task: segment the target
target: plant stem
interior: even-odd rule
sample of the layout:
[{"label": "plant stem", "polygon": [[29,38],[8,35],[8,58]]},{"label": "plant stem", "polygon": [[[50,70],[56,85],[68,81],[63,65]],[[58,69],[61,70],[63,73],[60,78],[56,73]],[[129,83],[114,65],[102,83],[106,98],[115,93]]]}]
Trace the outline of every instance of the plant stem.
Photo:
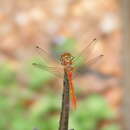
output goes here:
[{"label": "plant stem", "polygon": [[69,98],[70,97],[69,90],[69,82],[68,77],[66,72],[65,71],[64,77],[63,88],[62,103],[62,107],[60,116],[59,129],[60,130],[68,130],[69,118],[70,103]]}]

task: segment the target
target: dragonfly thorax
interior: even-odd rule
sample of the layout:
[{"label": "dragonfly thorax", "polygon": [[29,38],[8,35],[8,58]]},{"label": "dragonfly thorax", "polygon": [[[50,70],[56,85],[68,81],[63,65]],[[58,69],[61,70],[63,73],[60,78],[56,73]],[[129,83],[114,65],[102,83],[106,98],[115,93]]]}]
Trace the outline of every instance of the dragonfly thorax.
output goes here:
[{"label": "dragonfly thorax", "polygon": [[65,53],[61,55],[60,60],[61,64],[64,66],[69,66],[73,64],[73,56],[69,53]]}]

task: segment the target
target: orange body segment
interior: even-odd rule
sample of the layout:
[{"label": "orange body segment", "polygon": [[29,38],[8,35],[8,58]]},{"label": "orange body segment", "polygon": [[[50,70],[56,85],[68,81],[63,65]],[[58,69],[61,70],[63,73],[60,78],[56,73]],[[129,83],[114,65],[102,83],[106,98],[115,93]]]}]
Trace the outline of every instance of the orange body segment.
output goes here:
[{"label": "orange body segment", "polygon": [[75,109],[76,109],[77,103],[75,93],[73,82],[72,77],[72,71],[71,71],[69,72],[68,73],[69,82],[70,86],[69,84],[70,88],[70,92],[72,100],[72,104],[74,108]]}]

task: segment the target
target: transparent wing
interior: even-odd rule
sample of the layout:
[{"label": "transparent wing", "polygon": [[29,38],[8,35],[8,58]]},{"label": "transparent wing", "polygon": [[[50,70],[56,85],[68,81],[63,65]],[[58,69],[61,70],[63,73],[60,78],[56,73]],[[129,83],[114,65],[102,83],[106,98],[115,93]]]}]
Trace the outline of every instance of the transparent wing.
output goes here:
[{"label": "transparent wing", "polygon": [[88,66],[98,63],[99,60],[100,62],[101,58],[103,58],[104,55],[101,54],[101,55],[95,57],[87,61],[86,65]]},{"label": "transparent wing", "polygon": [[[104,55],[100,54],[102,55],[95,56],[97,57],[92,58],[86,62],[86,65],[87,67],[92,66],[96,64],[102,59]],[[79,67],[74,67],[74,71],[76,72],[78,68]],[[79,75],[76,74],[74,74],[73,78],[75,78]]]},{"label": "transparent wing", "polygon": [[37,63],[32,63],[32,65],[40,69],[47,71],[51,73],[55,76],[63,79],[64,75],[64,70],[62,66],[54,67],[47,66],[43,64]]},{"label": "transparent wing", "polygon": [[45,57],[46,56],[50,57],[50,54],[44,50],[45,49],[38,47],[40,46],[36,46],[36,48],[39,54],[41,55],[43,52]]},{"label": "transparent wing", "polygon": [[50,64],[51,64],[55,66],[59,65],[58,64],[58,60],[56,59],[54,60],[50,54],[44,49],[38,46],[36,46],[36,52],[38,52],[39,56],[43,58],[44,60]]},{"label": "transparent wing", "polygon": [[89,55],[91,55],[94,49],[95,44],[97,40],[95,39],[93,39],[80,53],[78,55],[73,58],[73,62],[75,62],[81,58],[79,57],[86,56],[84,57],[89,57]]}]

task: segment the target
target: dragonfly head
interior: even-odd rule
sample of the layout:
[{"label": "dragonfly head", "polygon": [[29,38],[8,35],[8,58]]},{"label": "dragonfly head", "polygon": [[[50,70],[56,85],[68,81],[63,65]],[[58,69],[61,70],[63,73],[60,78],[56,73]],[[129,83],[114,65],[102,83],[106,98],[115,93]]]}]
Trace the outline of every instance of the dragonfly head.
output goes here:
[{"label": "dragonfly head", "polygon": [[74,57],[69,53],[65,53],[61,55],[60,60],[61,64],[65,66],[68,65],[72,65],[73,61],[72,63]]}]

